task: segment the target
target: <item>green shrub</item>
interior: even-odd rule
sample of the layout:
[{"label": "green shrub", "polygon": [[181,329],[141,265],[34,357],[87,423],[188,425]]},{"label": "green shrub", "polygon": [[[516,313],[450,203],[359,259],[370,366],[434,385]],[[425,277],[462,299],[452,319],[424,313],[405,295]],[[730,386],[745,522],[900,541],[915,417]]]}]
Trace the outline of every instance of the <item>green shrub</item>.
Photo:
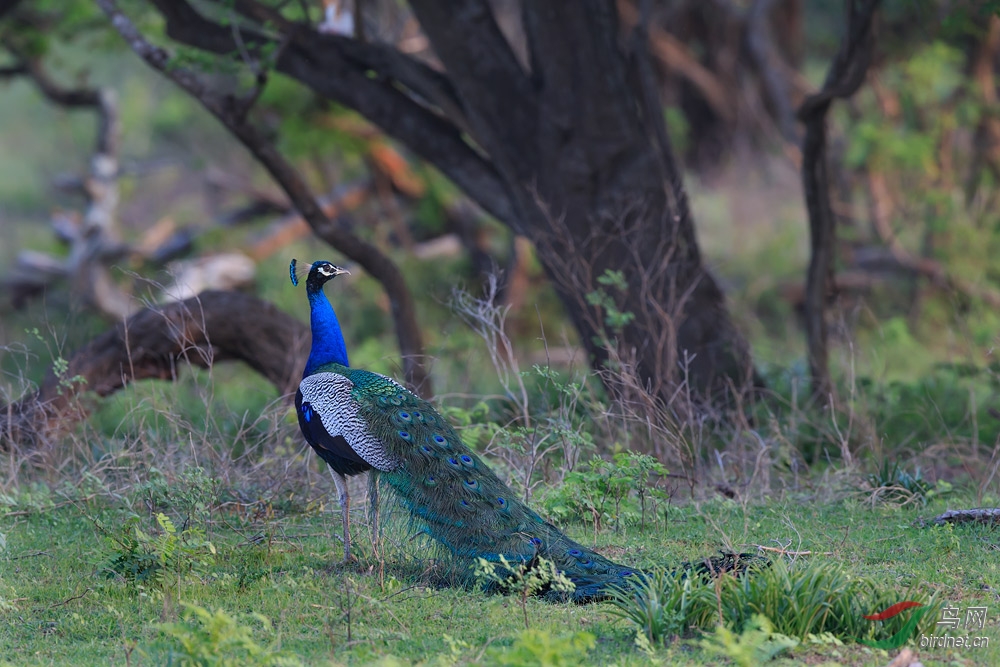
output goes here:
[{"label": "green shrub", "polygon": [[269,619],[259,614],[250,615],[261,625],[260,630],[241,623],[221,609],[211,612],[195,604],[182,603],[185,608],[181,622],[160,624],[159,629],[170,641],[169,654],[167,664],[196,667],[291,667],[303,664],[298,658],[279,650],[280,643],[277,639],[269,645],[263,647],[255,641],[254,636],[272,629]]}]

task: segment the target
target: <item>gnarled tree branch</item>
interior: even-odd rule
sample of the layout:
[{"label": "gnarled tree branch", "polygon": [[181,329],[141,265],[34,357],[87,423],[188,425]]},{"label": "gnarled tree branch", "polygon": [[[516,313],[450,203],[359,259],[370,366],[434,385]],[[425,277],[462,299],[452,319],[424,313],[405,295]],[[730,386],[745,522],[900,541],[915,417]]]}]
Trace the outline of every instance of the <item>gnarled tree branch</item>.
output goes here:
[{"label": "gnarled tree branch", "polygon": [[[420,157],[433,164],[497,218],[511,225],[516,225],[518,219],[504,183],[493,166],[462,135],[464,115],[450,86],[443,83],[440,74],[389,47],[358,43],[348,38],[321,34],[304,26],[286,22],[280,40],[250,29],[241,29],[242,39],[252,54],[266,45],[272,48],[280,47],[273,64],[276,70],[302,82],[318,94],[354,109],[391,136],[403,142]],[[206,19],[184,0],[151,0],[166,21],[168,36],[183,44],[218,54],[232,53],[238,50],[231,29]],[[240,5],[245,14],[251,14],[256,3],[245,2]],[[418,98],[425,97],[440,108],[431,108],[418,102]],[[462,113],[460,118],[445,118],[442,113]],[[401,91],[400,87],[411,90],[414,95]]]},{"label": "gnarled tree branch", "polygon": [[811,253],[807,276],[805,303],[808,352],[813,396],[822,401],[828,400],[832,391],[828,367],[827,332],[825,309],[827,298],[833,289],[834,252],[836,239],[836,221],[830,201],[826,146],[826,116],[833,99],[850,97],[862,83],[869,64],[874,41],[873,21],[880,0],[849,0],[846,33],[821,90],[804,101],[796,115],[807,127],[803,144],[802,176],[810,229]]},{"label": "gnarled tree branch", "polygon": [[34,445],[86,416],[87,407],[77,399],[81,392],[93,392],[102,397],[112,394],[131,382],[146,379],[176,379],[180,368],[186,364],[207,368],[220,361],[237,360],[246,363],[272,383],[282,395],[293,392],[308,354],[309,332],[303,323],[277,309],[273,304],[240,292],[208,291],[187,300],[143,309],[91,341],[72,355],[64,372],[58,375],[50,370],[38,391],[0,410],[0,450],[10,443]]},{"label": "gnarled tree branch", "polygon": [[429,377],[423,365],[423,347],[412,297],[401,272],[392,260],[374,245],[356,236],[345,226],[327,216],[299,172],[247,118],[247,111],[233,95],[220,95],[194,72],[172,63],[166,51],[150,43],[118,8],[114,0],[97,0],[98,4],[111,20],[112,24],[136,54],[195,98],[244,144],[284,190],[289,199],[318,236],[361,266],[381,283],[389,296],[406,379],[423,396],[431,393]]},{"label": "gnarled tree branch", "polygon": [[89,175],[80,184],[87,201],[87,209],[80,224],[63,224],[61,230],[70,245],[69,258],[64,261],[38,254],[32,255],[22,254],[18,259],[23,268],[32,268],[30,261],[42,259],[44,265],[54,270],[39,272],[20,270],[4,281],[12,291],[12,302],[16,305],[29,297],[42,292],[49,283],[62,279],[70,279],[74,292],[110,319],[120,319],[136,311],[131,297],[117,286],[108,267],[108,261],[124,252],[117,229],[117,223],[120,126],[116,94],[109,88],[65,88],[51,78],[39,57],[29,53],[11,37],[5,37],[1,44],[20,62],[5,72],[5,76],[26,75],[50,102],[63,108],[93,110],[98,120],[94,154],[91,158]]}]

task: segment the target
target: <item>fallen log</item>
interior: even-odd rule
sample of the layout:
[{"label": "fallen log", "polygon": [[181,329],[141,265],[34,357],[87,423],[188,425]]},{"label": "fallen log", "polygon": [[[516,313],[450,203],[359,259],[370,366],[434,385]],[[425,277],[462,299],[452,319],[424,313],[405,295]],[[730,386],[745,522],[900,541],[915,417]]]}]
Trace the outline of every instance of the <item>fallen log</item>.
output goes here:
[{"label": "fallen log", "polygon": [[105,397],[138,380],[151,379],[176,380],[180,369],[187,365],[208,368],[221,361],[242,361],[262,375],[284,395],[294,391],[307,356],[310,336],[306,325],[268,302],[248,294],[232,291],[207,291],[183,301],[145,308],[93,339],[71,356],[62,373],[50,369],[38,390],[0,409],[0,450],[9,449],[12,444],[32,448],[87,417],[89,410],[86,402],[79,400],[84,393]]},{"label": "fallen log", "polygon": [[1000,524],[1000,508],[973,508],[975,509],[953,510],[948,510],[932,519],[931,524],[938,525],[964,523]]}]

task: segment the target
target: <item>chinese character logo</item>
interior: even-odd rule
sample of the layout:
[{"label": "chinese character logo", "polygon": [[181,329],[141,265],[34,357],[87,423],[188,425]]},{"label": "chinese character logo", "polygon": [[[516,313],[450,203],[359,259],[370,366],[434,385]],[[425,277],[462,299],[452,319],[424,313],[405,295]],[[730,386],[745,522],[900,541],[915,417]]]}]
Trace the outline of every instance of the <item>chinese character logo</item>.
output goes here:
[{"label": "chinese character logo", "polygon": [[[987,618],[987,607],[969,607],[965,609],[964,625],[967,631],[975,632],[984,630]],[[936,625],[945,629],[957,629],[962,623],[961,612],[960,608],[948,605],[941,610],[941,620]]]},{"label": "chinese character logo", "polygon": [[[909,600],[896,603],[880,612],[864,616],[865,620],[882,621],[888,620],[911,608],[917,608],[899,631],[890,638],[877,641],[863,639],[859,641],[869,646],[882,649],[895,649],[903,645],[915,632],[920,619],[927,610],[920,602]],[[958,610],[956,609],[956,619]]]}]

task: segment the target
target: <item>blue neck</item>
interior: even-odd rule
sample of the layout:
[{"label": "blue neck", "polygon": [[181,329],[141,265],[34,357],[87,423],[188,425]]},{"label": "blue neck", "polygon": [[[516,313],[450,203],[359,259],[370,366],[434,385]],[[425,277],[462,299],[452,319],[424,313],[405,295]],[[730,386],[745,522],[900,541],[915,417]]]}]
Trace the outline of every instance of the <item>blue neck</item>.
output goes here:
[{"label": "blue neck", "polygon": [[308,376],[324,365],[334,363],[349,366],[348,358],[343,334],[336,315],[329,301],[321,288],[314,291],[306,289],[311,309],[311,317],[312,345],[303,376]]}]

